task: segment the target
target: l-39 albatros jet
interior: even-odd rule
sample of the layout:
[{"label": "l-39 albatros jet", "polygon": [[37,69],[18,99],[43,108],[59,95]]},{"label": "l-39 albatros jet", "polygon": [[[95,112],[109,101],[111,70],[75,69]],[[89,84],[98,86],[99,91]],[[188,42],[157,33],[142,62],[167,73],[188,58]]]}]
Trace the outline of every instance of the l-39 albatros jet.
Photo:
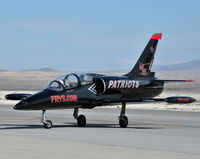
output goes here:
[{"label": "l-39 albatros jet", "polygon": [[73,115],[77,122],[78,126],[83,127],[86,125],[86,119],[84,115],[78,115],[79,108],[87,109],[91,109],[98,106],[105,106],[117,104],[122,104],[121,111],[119,118],[119,126],[125,128],[128,124],[128,119],[125,113],[126,107],[126,103],[143,102],[150,102],[163,101],[173,103],[190,103],[195,101],[195,99],[191,97],[170,97],[163,99],[157,98],[153,98],[160,94],[163,90],[164,83],[169,82],[194,82],[191,80],[171,80],[159,79],[155,77],[155,73],[150,71],[152,66],[158,42],[162,37],[162,33],[154,33],[151,37],[147,45],[133,68],[130,72],[124,75],[120,76],[108,76],[100,74],[89,73],[83,74],[77,74],[73,73],[65,75],[54,80],[49,84],[47,88],[37,93],[32,95],[28,94],[23,95],[23,94],[16,95],[11,94],[6,96],[7,99],[14,97],[15,99],[19,98],[23,99],[19,103],[14,106],[14,109],[19,110],[42,110],[42,118],[41,122],[44,124],[44,128],[48,129],[52,127],[52,123],[49,119],[47,121],[46,110],[59,109],[74,109]]}]

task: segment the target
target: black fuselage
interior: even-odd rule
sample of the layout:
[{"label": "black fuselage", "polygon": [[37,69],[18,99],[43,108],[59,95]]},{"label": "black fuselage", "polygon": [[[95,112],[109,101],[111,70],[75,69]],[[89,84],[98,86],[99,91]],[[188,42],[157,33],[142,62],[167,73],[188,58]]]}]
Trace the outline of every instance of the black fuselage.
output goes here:
[{"label": "black fuselage", "polygon": [[[156,78],[130,78],[122,76],[111,76],[95,75],[95,79],[99,78],[104,80],[105,86],[105,91],[99,94],[96,86],[98,83],[93,82],[89,84],[83,85],[79,84],[77,87],[58,90],[45,89],[23,100],[16,105],[15,105],[14,109],[25,110],[41,110],[58,109],[81,108],[93,108],[97,106],[101,106],[112,105],[117,103],[121,103],[124,101],[134,101],[146,99],[150,99],[157,96],[162,92],[163,88],[163,82],[158,82],[154,80]],[[114,85],[110,86],[109,83],[114,84],[114,82],[119,82]],[[137,84],[133,85],[134,81]],[[124,81],[124,86],[123,84]]]}]

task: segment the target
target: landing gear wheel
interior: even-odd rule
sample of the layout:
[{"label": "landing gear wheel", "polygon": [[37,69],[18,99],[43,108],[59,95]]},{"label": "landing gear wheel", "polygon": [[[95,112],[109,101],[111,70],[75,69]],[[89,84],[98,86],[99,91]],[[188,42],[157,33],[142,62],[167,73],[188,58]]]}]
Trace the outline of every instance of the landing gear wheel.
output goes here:
[{"label": "landing gear wheel", "polygon": [[86,119],[84,115],[79,115],[77,119],[77,123],[79,127],[85,127],[86,125]]},{"label": "landing gear wheel", "polygon": [[43,124],[45,129],[48,129],[52,128],[52,124],[53,125],[51,121],[49,120],[45,120],[47,119],[46,110],[42,110],[42,117],[41,121]]},{"label": "landing gear wheel", "polygon": [[50,120],[46,120],[44,124],[44,128],[47,129],[51,129],[53,124],[52,123]]},{"label": "landing gear wheel", "polygon": [[121,116],[119,120],[119,124],[121,128],[126,128],[128,124],[128,120],[127,116]]}]

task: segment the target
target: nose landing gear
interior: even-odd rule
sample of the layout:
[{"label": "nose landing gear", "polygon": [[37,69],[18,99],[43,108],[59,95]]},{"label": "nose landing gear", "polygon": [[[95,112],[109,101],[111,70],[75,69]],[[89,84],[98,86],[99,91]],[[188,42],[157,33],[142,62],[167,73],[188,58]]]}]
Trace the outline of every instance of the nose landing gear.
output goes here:
[{"label": "nose landing gear", "polygon": [[49,120],[45,120],[47,119],[46,110],[43,110],[42,113],[42,118],[41,122],[44,124],[44,128],[47,129],[51,129],[53,125],[51,121]]}]

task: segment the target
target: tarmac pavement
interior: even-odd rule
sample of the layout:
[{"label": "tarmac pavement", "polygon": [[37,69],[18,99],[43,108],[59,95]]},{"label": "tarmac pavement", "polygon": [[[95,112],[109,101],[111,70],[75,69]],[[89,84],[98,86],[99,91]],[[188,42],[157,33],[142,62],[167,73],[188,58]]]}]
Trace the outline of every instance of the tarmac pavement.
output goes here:
[{"label": "tarmac pavement", "polygon": [[84,128],[79,128],[72,116],[73,110],[59,110],[47,111],[48,119],[52,121],[54,125],[52,129],[44,129],[42,124],[40,121],[41,115],[41,111],[17,111],[12,109],[12,105],[0,105],[0,158],[5,159],[18,159],[49,158],[78,158],[96,159],[105,158],[114,159],[118,158],[157,159],[170,158],[177,159],[200,158],[200,112],[173,111],[161,110],[153,110],[127,109],[127,115],[129,118],[129,124],[128,128],[119,128],[118,121],[117,119],[121,109],[113,108],[97,108],[90,110],[80,110],[80,114],[84,114],[87,119],[87,126]]}]

